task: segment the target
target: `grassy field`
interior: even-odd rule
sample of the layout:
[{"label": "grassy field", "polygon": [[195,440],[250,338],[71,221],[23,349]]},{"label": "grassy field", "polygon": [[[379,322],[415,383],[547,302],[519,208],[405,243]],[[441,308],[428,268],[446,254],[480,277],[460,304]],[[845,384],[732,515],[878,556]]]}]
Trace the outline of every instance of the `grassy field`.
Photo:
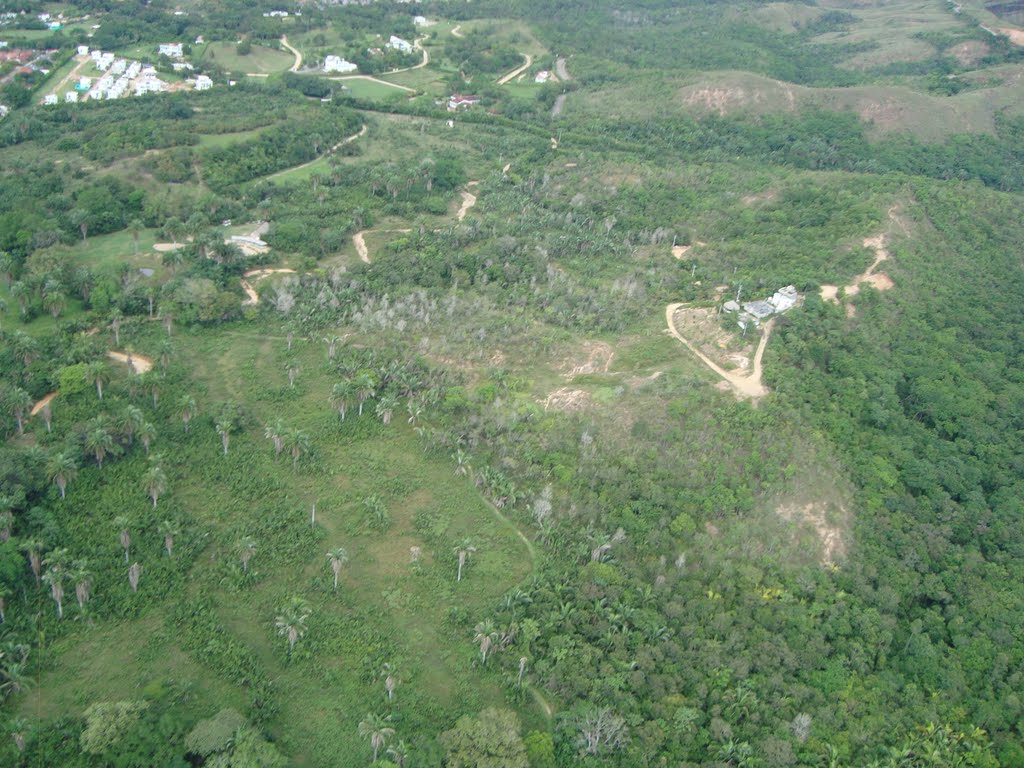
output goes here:
[{"label": "grassy field", "polygon": [[199,147],[224,147],[258,138],[265,130],[272,126],[267,127],[229,133],[213,134],[201,134],[199,137]]},{"label": "grassy field", "polygon": [[294,57],[289,52],[257,45],[252,46],[251,53],[245,56],[239,56],[235,42],[211,42],[206,45],[201,52],[197,52],[197,60],[212,60],[228,71],[238,73],[268,74],[287,70],[294,63]]},{"label": "grassy field", "polygon": [[[337,754],[369,754],[356,726],[368,711],[392,711],[400,731],[437,732],[460,714],[505,700],[497,678],[480,668],[472,641],[472,623],[533,569],[531,551],[516,530],[482,500],[470,480],[456,477],[447,458],[426,453],[401,414],[386,428],[371,412],[340,422],[327,400],[334,378],[325,371],[325,349],[318,339],[298,340],[291,355],[278,330],[238,326],[214,332],[176,334],[176,365],[189,372],[202,415],[186,437],[171,407],[158,411],[161,432],[174,431],[183,450],[167,451],[163,464],[173,482],[163,512],[189,521],[197,560],[185,593],[145,602],[137,619],[82,628],[61,642],[52,667],[21,706],[26,714],[49,717],[107,697],[128,696],[166,680],[193,687],[197,712],[244,702],[245,691],[199,667],[173,634],[169,621],[175,603],[194,595],[210,597],[224,633],[254,653],[275,684],[280,709],[266,726],[299,765],[336,765]],[[122,474],[137,472],[140,459],[126,459],[104,470],[86,469],[71,514],[121,503],[111,496]],[[314,608],[309,631],[290,661],[272,626],[278,605],[299,594]],[[313,449],[294,472],[287,456],[276,458],[262,427],[278,418],[311,434]],[[226,457],[209,419],[219,403],[230,399],[245,405],[246,428],[234,435]],[[251,531],[261,542],[245,578],[232,555],[232,542]],[[373,494],[384,501],[392,522],[385,534],[368,528],[363,500]],[[349,553],[338,593],[333,592],[323,552],[341,544]],[[453,547],[468,537],[476,547],[462,583],[456,583]],[[393,665],[400,683],[390,708],[377,674],[385,663]],[[140,530],[137,558],[154,557],[144,567],[158,568],[160,552],[142,540],[153,532]],[[301,370],[294,389],[288,386],[284,365],[295,359]],[[133,341],[140,352],[159,341],[145,332]],[[411,546],[423,548],[422,566],[410,567]],[[310,530],[309,509],[318,501],[316,530]]]}]

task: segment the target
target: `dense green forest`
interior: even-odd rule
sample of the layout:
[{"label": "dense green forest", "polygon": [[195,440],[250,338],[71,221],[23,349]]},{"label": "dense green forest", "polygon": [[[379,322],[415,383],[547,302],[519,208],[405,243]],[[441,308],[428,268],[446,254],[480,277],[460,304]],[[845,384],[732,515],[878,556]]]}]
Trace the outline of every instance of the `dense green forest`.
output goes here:
[{"label": "dense green forest", "polygon": [[[0,2],[0,38],[54,62],[53,73],[1,71],[0,154],[0,766],[465,766],[707,766],[713,768],[1008,766],[1024,765],[1024,547],[1024,330],[1022,53],[981,5],[535,0],[324,5],[262,2],[21,2]],[[143,57],[159,43],[199,38],[231,44],[236,75],[206,62],[214,87],[194,92],[186,76],[161,95],[43,106],[40,99],[76,66],[78,43]],[[986,118],[940,137],[896,126],[880,132],[864,110],[806,101],[775,111],[690,110],[680,92],[719,93],[721,72],[753,74],[816,93],[858,90],[927,124],[947,102]],[[797,303],[758,326],[729,308],[789,287]],[[245,70],[253,41],[295,53],[290,72]],[[352,56],[362,75],[328,78],[318,65],[327,54]],[[393,33],[418,42],[412,54],[373,54]],[[478,94],[483,103],[448,112],[451,93]],[[60,31],[36,22],[39,12],[64,13]]]}]

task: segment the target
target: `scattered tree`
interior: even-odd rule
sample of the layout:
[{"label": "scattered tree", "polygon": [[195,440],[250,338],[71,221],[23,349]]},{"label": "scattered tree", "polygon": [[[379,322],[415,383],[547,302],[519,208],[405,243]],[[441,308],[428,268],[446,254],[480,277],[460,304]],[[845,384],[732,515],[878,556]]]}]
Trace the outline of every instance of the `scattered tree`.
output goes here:
[{"label": "scattered tree", "polygon": [[344,565],[348,560],[348,554],[344,547],[339,546],[327,552],[326,556],[333,574],[333,585],[334,591],[337,591],[340,574]]}]

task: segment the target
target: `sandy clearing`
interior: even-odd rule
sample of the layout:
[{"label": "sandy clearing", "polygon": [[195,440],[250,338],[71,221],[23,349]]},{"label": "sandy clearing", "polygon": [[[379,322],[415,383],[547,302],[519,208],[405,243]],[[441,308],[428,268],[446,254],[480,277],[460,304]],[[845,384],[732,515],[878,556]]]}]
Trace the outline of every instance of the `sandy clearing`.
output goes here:
[{"label": "sandy clearing", "polygon": [[608,343],[600,341],[586,341],[581,345],[586,357],[582,363],[575,363],[571,360],[567,361],[564,367],[569,369],[562,375],[568,379],[578,375],[584,375],[596,373],[608,373],[614,356],[614,350]]},{"label": "sandy clearing", "polygon": [[[861,285],[865,283],[879,290],[887,290],[892,288],[894,284],[889,276],[875,271],[881,263],[889,259],[889,253],[887,247],[887,235],[881,234],[863,239],[863,247],[875,250],[876,254],[875,260],[864,272],[853,279],[850,284],[844,287],[845,296],[852,298],[859,293]],[[838,287],[833,285],[823,285],[820,290],[821,299],[838,303]]]},{"label": "sandy clearing", "polygon": [[500,85],[506,84],[529,68],[533,64],[533,59],[530,54],[522,53],[519,54],[524,57],[526,63],[515,69],[498,79],[497,83]]},{"label": "sandy clearing", "polygon": [[30,412],[30,416],[35,416],[42,411],[42,409],[54,399],[58,395],[58,391],[55,391],[48,394],[37,402],[34,405]]},{"label": "sandy clearing", "polygon": [[993,29],[983,25],[979,25],[981,29],[985,30],[994,36],[1001,35],[1008,37],[1010,41],[1018,45],[1024,45],[1024,31],[1006,27],[998,27]]},{"label": "sandy clearing", "polygon": [[552,410],[564,412],[571,412],[583,410],[590,404],[591,400],[589,393],[584,390],[574,389],[563,387],[552,392],[545,398],[544,405],[545,411]]},{"label": "sandy clearing", "polygon": [[184,244],[180,243],[155,243],[152,250],[163,253],[164,252],[168,252],[180,249],[184,247]]},{"label": "sandy clearing", "polygon": [[248,297],[247,300],[243,301],[243,305],[255,305],[259,303],[259,296],[253,285],[245,278],[254,278],[253,282],[258,282],[262,279],[272,274],[285,273],[294,274],[296,270],[289,268],[266,268],[264,269],[255,269],[245,272],[240,282],[242,288]]},{"label": "sandy clearing", "polygon": [[[791,504],[781,506],[776,511],[779,516],[788,521],[798,521],[812,526],[821,542],[822,550],[820,561],[823,565],[830,566],[845,555],[846,547],[842,529],[828,523],[826,516],[826,505],[820,502],[816,503],[812,502],[802,506]],[[840,507],[840,513],[845,514],[846,510]]]},{"label": "sandy clearing", "polygon": [[461,28],[461,24],[453,28],[450,32],[453,36],[458,38],[462,38],[465,36],[460,32]]},{"label": "sandy clearing", "polygon": [[672,247],[672,255],[677,259],[682,259],[685,254],[693,247],[690,245],[677,245]]},{"label": "sandy clearing", "polygon": [[112,350],[107,353],[108,358],[128,365],[130,372],[138,374],[143,374],[153,369],[153,361],[146,357],[134,353],[130,355]]},{"label": "sandy clearing", "polygon": [[303,57],[300,51],[291,46],[288,42],[286,35],[282,35],[280,41],[283,47],[284,47],[294,55],[295,59],[293,64],[290,69],[291,72],[296,72],[301,68],[303,61]]},{"label": "sandy clearing", "polygon": [[763,355],[774,324],[774,319],[763,325],[762,335],[755,353],[752,370],[744,375],[726,371],[709,358],[687,339],[680,334],[676,328],[674,318],[676,311],[685,305],[681,303],[671,303],[666,308],[666,321],[669,333],[681,342],[715,373],[730,385],[738,398],[750,398],[755,400],[766,395],[770,391],[762,384],[762,365]]},{"label": "sandy clearing", "polygon": [[367,125],[363,124],[359,132],[350,136],[345,138],[331,147],[325,152],[312,160],[297,166],[284,169],[265,178],[271,179],[309,166],[337,150],[339,147],[352,142],[365,135],[368,129]]},{"label": "sandy clearing", "polygon": [[477,197],[468,191],[461,191],[462,203],[456,215],[458,220],[462,221],[469,209],[476,205]]},{"label": "sandy clearing", "polygon": [[352,239],[360,259],[367,264],[371,263],[368,250],[364,237],[365,235],[378,232],[383,233],[398,233],[403,234],[410,233],[412,229],[407,228],[403,229],[363,230],[354,234]]},{"label": "sandy clearing", "polygon": [[503,168],[503,174],[507,174],[511,168],[511,163],[506,163],[506,164]]}]

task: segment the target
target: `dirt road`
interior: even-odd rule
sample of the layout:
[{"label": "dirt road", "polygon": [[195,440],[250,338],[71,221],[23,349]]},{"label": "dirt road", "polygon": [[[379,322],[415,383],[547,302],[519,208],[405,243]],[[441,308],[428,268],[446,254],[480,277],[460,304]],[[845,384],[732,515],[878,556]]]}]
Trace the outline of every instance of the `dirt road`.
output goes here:
[{"label": "dirt road", "polygon": [[500,85],[504,85],[528,69],[533,64],[533,59],[530,54],[520,53],[520,55],[524,57],[525,61],[523,65],[501,77],[497,82]]},{"label": "dirt road", "polygon": [[552,108],[551,117],[558,117],[561,113],[563,111],[568,94],[563,93],[557,96]]},{"label": "dirt road", "polygon": [[30,416],[35,416],[58,395],[57,390],[48,394],[37,402],[34,405],[30,412]]},{"label": "dirt road", "polygon": [[245,272],[240,282],[242,289],[247,295],[247,300],[243,302],[243,305],[255,305],[259,303],[259,296],[254,287],[247,278],[254,278],[253,282],[257,282],[263,278],[272,274],[283,273],[295,273],[295,269],[285,268],[267,268],[265,269],[256,269]]},{"label": "dirt road", "polygon": [[[457,220],[462,221],[469,209],[476,205],[477,197],[468,191],[461,191],[462,200],[462,204],[457,213]],[[476,186],[479,182],[473,181],[467,183],[467,187],[472,186]]]},{"label": "dirt road", "polygon": [[680,303],[673,303],[666,306],[666,321],[669,333],[680,341],[706,365],[732,387],[737,397],[757,399],[766,395],[770,391],[762,384],[762,365],[763,355],[774,324],[774,319],[764,325],[761,338],[754,356],[753,367],[749,374],[742,375],[724,370],[678,332],[674,320],[675,312],[684,305]]},{"label": "dirt road", "polygon": [[349,143],[365,135],[368,129],[365,123],[358,132],[346,138],[332,146],[325,152],[312,160],[300,165],[282,170],[265,178],[271,179],[309,166],[335,151],[342,146]]},{"label": "dirt road", "polygon": [[565,82],[571,79],[566,66],[566,61],[564,57],[558,57],[555,63],[555,72],[559,80]]},{"label": "dirt road", "polygon": [[[864,272],[852,279],[851,283],[843,288],[846,297],[853,297],[859,293],[861,284],[866,283],[881,291],[887,290],[893,287],[893,282],[887,274],[876,271],[878,267],[890,257],[888,249],[888,235],[884,232],[875,236],[864,238],[862,247],[873,249],[876,254],[874,261]],[[839,287],[834,285],[823,285],[820,289],[820,295],[823,300],[838,303],[838,297]],[[898,206],[894,205],[888,210],[889,219],[903,227],[896,212]]]},{"label": "dirt road", "polygon": [[108,358],[128,365],[130,371],[134,373],[141,374],[148,372],[153,368],[153,361],[146,357],[136,354],[130,355],[112,350],[107,353]]},{"label": "dirt road", "polygon": [[289,71],[296,72],[300,69],[303,63],[303,57],[300,51],[291,46],[288,42],[286,35],[282,35],[280,41],[283,47],[285,48],[293,54],[295,58],[294,62]]},{"label": "dirt road", "polygon": [[361,260],[365,263],[371,263],[371,261],[364,237],[367,234],[376,232],[405,234],[411,232],[411,229],[404,229],[376,230],[363,230],[354,234],[352,239],[357,252]]},{"label": "dirt road", "polygon": [[91,60],[90,56],[75,56],[77,62],[75,66],[53,89],[48,91],[50,93],[59,94],[65,87],[67,83],[78,76],[83,66]]},{"label": "dirt road", "polygon": [[459,38],[463,38],[465,36],[460,32],[461,28],[461,24],[455,27],[451,30],[451,34],[455,37]]}]

